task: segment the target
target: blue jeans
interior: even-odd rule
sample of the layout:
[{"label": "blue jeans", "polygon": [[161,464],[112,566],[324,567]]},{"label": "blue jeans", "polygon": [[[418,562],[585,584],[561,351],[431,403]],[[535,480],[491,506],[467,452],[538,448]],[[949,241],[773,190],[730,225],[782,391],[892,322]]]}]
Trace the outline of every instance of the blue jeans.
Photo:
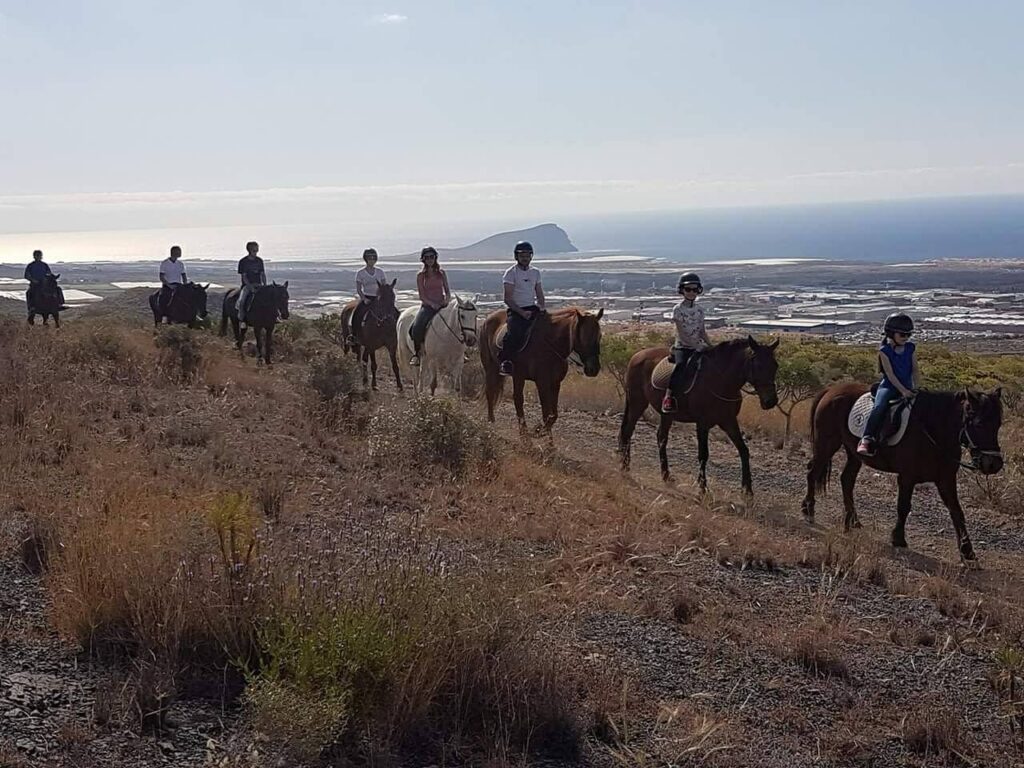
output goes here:
[{"label": "blue jeans", "polygon": [[891,403],[903,397],[898,390],[881,384],[876,392],[873,408],[868,418],[864,433],[864,438],[877,440],[881,428]]},{"label": "blue jeans", "polygon": [[246,284],[242,286],[236,302],[236,308],[239,322],[241,323],[245,322],[245,305],[249,296],[257,287]]},{"label": "blue jeans", "polygon": [[413,324],[410,329],[410,336],[414,344],[415,354],[419,355],[428,330],[429,324],[433,317],[440,311],[426,305],[422,305],[418,311]]}]

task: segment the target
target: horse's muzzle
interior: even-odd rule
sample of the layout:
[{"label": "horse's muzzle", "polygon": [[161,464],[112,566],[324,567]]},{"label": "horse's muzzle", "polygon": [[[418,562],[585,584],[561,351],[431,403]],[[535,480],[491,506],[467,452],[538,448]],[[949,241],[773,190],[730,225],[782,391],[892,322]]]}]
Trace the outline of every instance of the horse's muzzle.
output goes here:
[{"label": "horse's muzzle", "polygon": [[477,342],[477,338],[475,334],[467,334],[465,337],[465,344],[468,348],[472,348],[476,346]]},{"label": "horse's muzzle", "polygon": [[984,452],[972,456],[972,462],[981,474],[986,475],[996,474],[1002,470],[1004,462],[1001,453],[989,452]]},{"label": "horse's muzzle", "polygon": [[760,404],[763,410],[770,410],[778,405],[778,398],[777,394],[773,392],[767,396],[761,395],[759,393],[759,398]]},{"label": "horse's muzzle", "polygon": [[585,360],[583,365],[584,373],[587,377],[596,377],[600,372],[600,362],[596,359]]}]

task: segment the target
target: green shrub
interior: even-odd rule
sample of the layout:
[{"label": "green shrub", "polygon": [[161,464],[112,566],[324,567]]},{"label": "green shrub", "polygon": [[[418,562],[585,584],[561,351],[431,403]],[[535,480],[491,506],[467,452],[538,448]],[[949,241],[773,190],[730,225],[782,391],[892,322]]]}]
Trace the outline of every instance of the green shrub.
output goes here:
[{"label": "green shrub", "polygon": [[323,403],[336,403],[353,395],[359,385],[361,375],[353,359],[333,350],[315,359],[310,363],[307,383]]},{"label": "green shrub", "polygon": [[408,465],[423,468],[439,466],[454,476],[461,476],[473,467],[489,463],[497,456],[496,442],[493,433],[476,419],[460,409],[456,402],[439,398],[419,397],[407,401],[395,407],[379,409],[370,421],[368,448],[370,457],[386,460],[390,463],[397,459]]}]

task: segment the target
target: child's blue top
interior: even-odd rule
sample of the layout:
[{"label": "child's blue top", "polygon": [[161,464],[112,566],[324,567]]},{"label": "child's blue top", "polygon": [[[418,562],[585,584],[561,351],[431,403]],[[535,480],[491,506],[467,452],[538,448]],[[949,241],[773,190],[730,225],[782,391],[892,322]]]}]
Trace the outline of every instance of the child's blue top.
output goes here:
[{"label": "child's blue top", "polygon": [[[888,358],[896,378],[906,389],[913,389],[912,377],[913,369],[913,355],[916,347],[914,343],[908,341],[904,346],[902,353],[896,351],[895,347],[886,342],[881,345],[880,352]],[[883,370],[881,386],[896,389]]]}]

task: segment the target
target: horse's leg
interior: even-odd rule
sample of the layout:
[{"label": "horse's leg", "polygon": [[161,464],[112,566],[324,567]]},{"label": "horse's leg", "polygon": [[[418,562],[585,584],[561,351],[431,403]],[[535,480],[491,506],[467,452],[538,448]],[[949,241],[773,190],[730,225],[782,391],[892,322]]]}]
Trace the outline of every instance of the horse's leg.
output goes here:
[{"label": "horse's leg", "polygon": [[492,361],[491,367],[485,366],[485,390],[487,405],[488,421],[492,423],[495,421],[494,410],[503,390],[503,379],[498,372],[497,363]]},{"label": "horse's leg", "polygon": [[253,329],[256,345],[256,359],[257,365],[262,365],[264,361],[265,330],[254,325]]},{"label": "horse's leg", "polygon": [[537,391],[541,406],[544,430],[550,437],[552,428],[558,416],[557,407],[560,385],[559,381],[551,381],[543,380],[536,382]]},{"label": "horse's leg", "polygon": [[741,482],[742,488],[747,494],[752,494],[752,479],[749,456],[749,450],[743,438],[742,432],[737,422],[734,418],[730,423],[721,426],[722,428],[735,446],[738,452],[741,463]]},{"label": "horse's leg", "polygon": [[710,428],[707,424],[696,423],[696,431],[698,446],[698,458],[699,464],[698,483],[702,493],[707,492],[707,485],[706,468],[709,457],[709,436]]},{"label": "horse's leg", "polygon": [[527,426],[525,417],[524,402],[524,398],[525,378],[518,374],[513,376],[513,400],[521,435],[526,433]]},{"label": "horse's leg", "polygon": [[637,423],[647,406],[646,400],[634,404],[631,392],[627,391],[625,397],[624,409],[619,432],[618,448],[620,453],[623,471],[629,469],[631,458],[631,440]]},{"label": "horse's leg", "polygon": [[861,523],[856,513],[853,494],[855,485],[862,463],[854,451],[846,448],[847,459],[841,475],[841,483],[845,513],[844,528],[848,533],[852,528],[861,528]]},{"label": "horse's leg", "polygon": [[905,525],[911,509],[911,502],[916,483],[901,473],[897,478],[898,484],[897,515],[897,521],[891,535],[891,542],[894,547],[906,548],[908,546],[905,534]]},{"label": "horse's leg", "polygon": [[964,513],[959,501],[957,485],[957,476],[955,472],[951,472],[947,477],[935,484],[937,488],[941,498],[949,510],[956,534],[960,556],[967,561],[974,561],[976,557],[966,526]]},{"label": "horse's leg", "polygon": [[272,365],[272,345],[274,326],[272,325],[264,330],[265,338],[264,345],[265,361],[268,366]]},{"label": "horse's leg", "polygon": [[399,392],[403,392],[403,384],[397,360],[397,345],[395,346],[388,346],[388,351],[396,383],[396,387]]},{"label": "horse's leg", "polygon": [[669,482],[671,479],[668,462],[667,451],[668,437],[673,421],[672,415],[668,414],[661,414],[660,420],[657,432],[657,439],[662,476],[663,482]]},{"label": "horse's leg", "polygon": [[53,315],[55,326],[56,328],[60,328],[60,317],[59,312],[57,312],[53,314]]},{"label": "horse's leg", "polygon": [[34,325],[35,323],[35,313],[29,313],[28,316],[27,321],[29,325]]},{"label": "horse's leg", "polygon": [[371,387],[373,391],[378,391],[377,374],[377,370],[376,349],[368,351],[371,375]]}]

